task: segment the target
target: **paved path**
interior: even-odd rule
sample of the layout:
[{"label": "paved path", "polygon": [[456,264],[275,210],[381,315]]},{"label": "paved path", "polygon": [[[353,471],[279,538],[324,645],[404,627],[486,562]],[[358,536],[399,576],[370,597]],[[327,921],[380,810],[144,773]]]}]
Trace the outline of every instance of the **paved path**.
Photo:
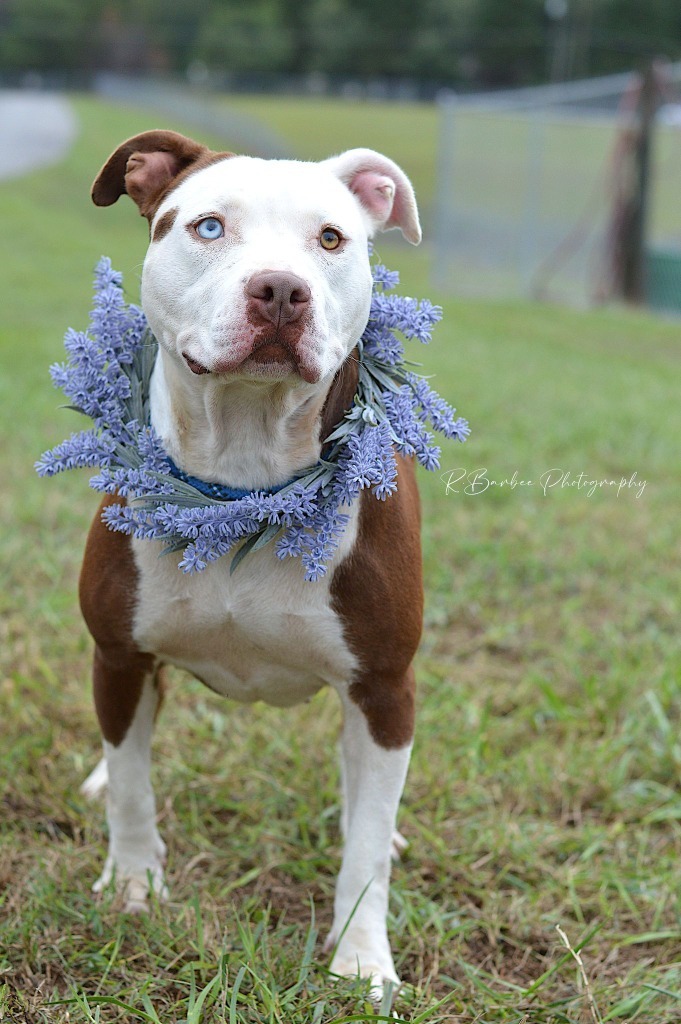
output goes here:
[{"label": "paved path", "polygon": [[55,94],[29,91],[9,90],[0,90],[0,179],[20,176],[34,169],[57,162],[67,153],[77,134],[78,124],[70,106],[64,98]]},{"label": "paved path", "polygon": [[[97,75],[95,87],[96,92],[108,99],[125,106],[152,111],[170,120],[164,127],[174,127],[176,122],[208,132],[225,142],[234,151],[264,158],[291,158],[295,156],[286,140],[256,118],[230,108],[228,98],[217,93],[201,93],[170,83],[163,83],[106,73]],[[152,120],[150,127],[156,127]]]}]

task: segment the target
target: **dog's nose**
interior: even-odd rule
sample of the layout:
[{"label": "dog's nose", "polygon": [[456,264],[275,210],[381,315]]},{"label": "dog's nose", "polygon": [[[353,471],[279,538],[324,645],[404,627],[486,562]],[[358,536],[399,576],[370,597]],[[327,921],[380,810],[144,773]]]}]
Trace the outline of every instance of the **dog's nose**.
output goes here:
[{"label": "dog's nose", "polygon": [[278,326],[290,323],[300,318],[307,309],[311,298],[310,288],[303,279],[292,273],[286,272],[266,271],[252,275],[246,285],[246,293],[249,299],[254,302],[258,313],[270,322]]}]

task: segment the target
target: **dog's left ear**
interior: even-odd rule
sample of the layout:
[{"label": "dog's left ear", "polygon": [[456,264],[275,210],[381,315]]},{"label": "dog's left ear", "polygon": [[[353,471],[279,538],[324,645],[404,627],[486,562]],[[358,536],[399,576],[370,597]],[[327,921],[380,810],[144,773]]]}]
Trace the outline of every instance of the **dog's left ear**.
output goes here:
[{"label": "dog's left ear", "polygon": [[409,180],[397,164],[381,154],[369,149],[352,149],[321,163],[337,176],[359,200],[374,230],[385,230],[396,227],[400,228],[405,238],[414,245],[418,245],[422,237],[414,191]]},{"label": "dog's left ear", "polygon": [[203,145],[175,132],[164,130],[152,130],[133,137],[122,143],[112,154],[102,168],[94,182],[91,193],[94,205],[103,206],[113,205],[122,194],[128,194],[138,206],[140,213],[151,221],[168,187],[178,175],[200,161],[225,158],[232,155],[228,153],[216,154]]}]

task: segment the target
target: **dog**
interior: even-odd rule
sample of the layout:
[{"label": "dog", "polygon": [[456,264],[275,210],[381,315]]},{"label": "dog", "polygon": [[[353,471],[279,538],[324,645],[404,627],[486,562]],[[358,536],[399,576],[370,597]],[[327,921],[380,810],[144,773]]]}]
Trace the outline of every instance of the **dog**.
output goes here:
[{"label": "dog", "polygon": [[[186,669],[213,690],[235,700],[286,706],[308,699],[323,686],[334,687],[342,703],[341,771],[343,852],[327,949],[334,949],[331,972],[370,978],[374,994],[387,983],[398,984],[386,926],[391,859],[405,843],[394,827],[410,755],[414,724],[414,656],[420,639],[423,602],[419,503],[412,460],[397,455],[398,491],[382,502],[365,490],[349,510],[349,522],[324,579],[306,583],[297,559],[277,560],[270,544],[251,552],[233,575],[226,557],[193,576],[178,571],[177,558],[159,556],[160,544],[110,531],[100,520],[101,509],[122,497],[106,495],[89,533],[80,580],[80,606],[95,644],[92,686],[106,757],[83,786],[90,796],[107,786],[108,855],[95,892],[115,881],[130,911],[145,909],[150,887],[163,898],[165,847],[157,829],[150,775],[150,741],[162,691],[162,667],[168,663]],[[151,421],[170,457],[182,470],[205,481],[267,491],[318,461],[324,440],[352,405],[358,374],[355,347],[367,324],[372,290],[368,240],[378,231],[398,227],[409,242],[419,244],[421,232],[413,188],[402,170],[384,155],[358,148],[323,161],[268,160],[215,152],[177,133],[155,129],[123,142],[106,162],[92,186],[93,203],[108,207],[126,193],[149,223],[150,239],[142,274],[142,307],[159,346],[150,389]]]}]

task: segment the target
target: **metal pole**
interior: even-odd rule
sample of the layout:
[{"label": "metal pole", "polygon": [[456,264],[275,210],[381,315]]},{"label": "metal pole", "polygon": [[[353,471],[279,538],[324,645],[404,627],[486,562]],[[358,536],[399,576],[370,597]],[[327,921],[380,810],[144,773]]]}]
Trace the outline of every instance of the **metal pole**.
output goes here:
[{"label": "metal pole", "polygon": [[541,197],[544,161],[546,110],[542,108],[528,113],[528,145],[527,182],[524,221],[521,243],[521,263],[524,293],[532,297],[534,278],[539,264],[541,213]]}]

